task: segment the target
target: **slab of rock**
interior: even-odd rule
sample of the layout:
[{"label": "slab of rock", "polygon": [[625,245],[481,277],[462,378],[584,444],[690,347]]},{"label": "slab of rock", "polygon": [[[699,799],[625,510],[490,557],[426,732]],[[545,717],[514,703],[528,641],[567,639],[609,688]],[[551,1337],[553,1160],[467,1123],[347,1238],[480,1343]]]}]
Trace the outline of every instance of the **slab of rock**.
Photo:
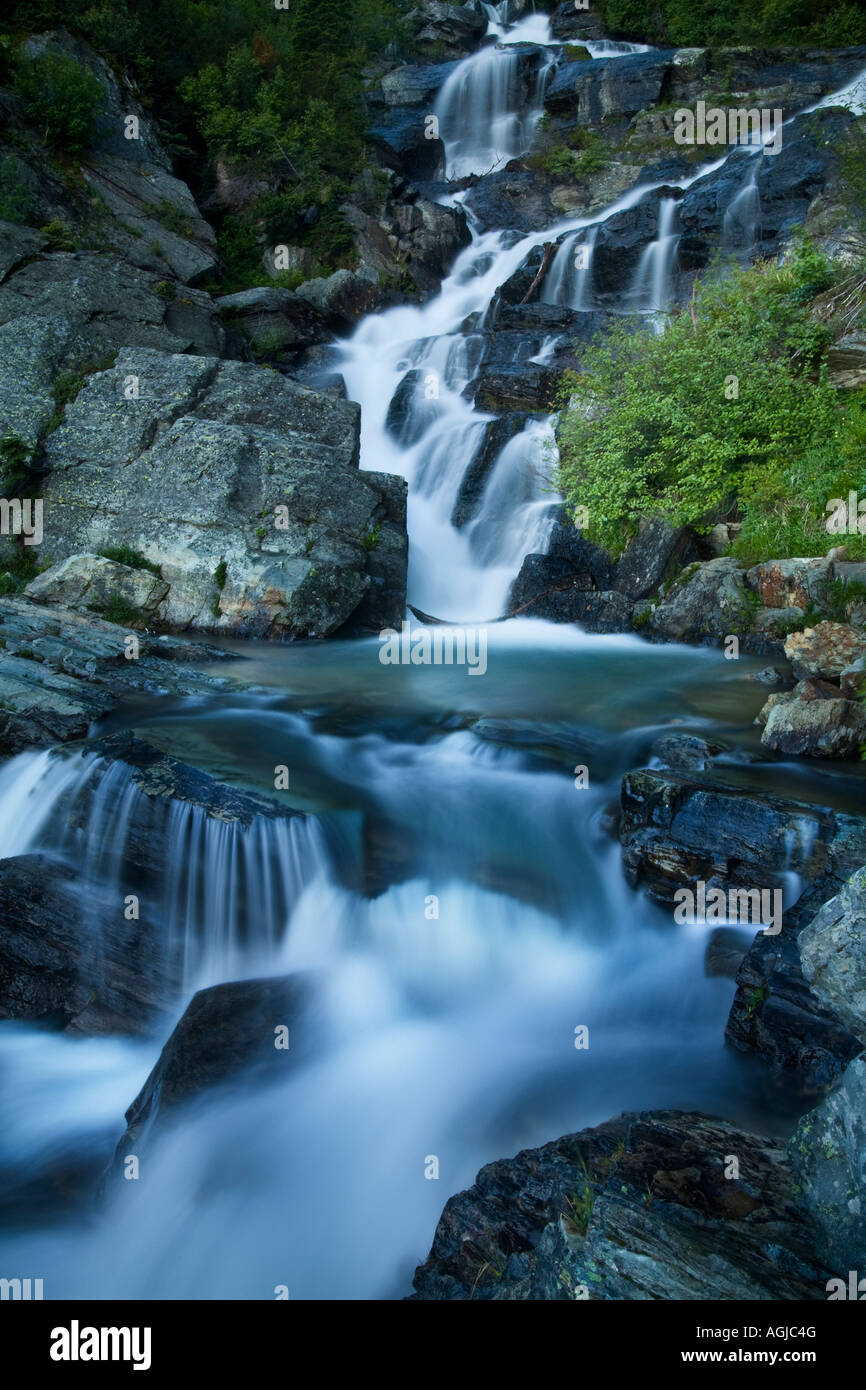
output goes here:
[{"label": "slab of rock", "polygon": [[866,1047],[866,867],[853,874],[838,894],[827,902],[800,934],[798,944],[804,977],[825,1005],[836,1013]]},{"label": "slab of rock", "polygon": [[[125,543],[158,567],[170,591],[157,610],[158,618],[173,627],[213,629],[252,636],[324,637],[352,619],[380,628],[400,624],[405,608],[406,481],[358,469],[359,406],[305,388],[263,367],[138,349],[121,353],[114,368],[90,377],[46,446],[44,549],[55,561]],[[139,396],[129,400],[124,387],[132,374],[138,381]]]},{"label": "slab of rock", "polygon": [[763,724],[762,745],[778,753],[809,758],[855,758],[866,739],[866,711],[859,702],[840,698],[840,690],[828,681],[800,680],[791,691],[775,691],[758,715],[758,723]]},{"label": "slab of rock", "polygon": [[264,355],[295,352],[327,340],[331,334],[323,316],[307,299],[281,288],[264,286],[217,298],[216,303],[220,311],[235,328],[247,338],[256,351]]},{"label": "slab of rock", "polygon": [[866,1058],[859,1057],[847,1068],[838,1087],[825,1097],[819,1106],[801,1119],[790,1141],[789,1152],[794,1175],[803,1195],[802,1200],[813,1216],[818,1228],[817,1252],[837,1277],[842,1279],[848,1294],[849,1270],[858,1271],[861,1278],[866,1264],[866,1086]]},{"label": "slab of rock", "polygon": [[775,560],[757,565],[748,571],[746,578],[748,583],[758,594],[764,607],[774,609],[798,608],[805,611],[812,605],[820,608],[826,603],[830,588],[836,576],[833,562],[827,559],[803,559]]},{"label": "slab of rock", "polygon": [[693,534],[685,527],[675,528],[662,518],[654,518],[646,522],[617,563],[614,574],[614,587],[633,600],[641,599],[655,593],[676,562],[689,563],[697,557]]},{"label": "slab of rock", "polygon": [[842,672],[866,655],[866,633],[844,624],[824,621],[811,628],[793,634],[785,641],[785,653],[792,664],[795,676],[799,679],[815,676],[837,681],[841,678]]},{"label": "slab of rock", "polygon": [[74,867],[34,854],[0,861],[0,1018],[26,1021],[80,1035],[148,1033],[175,998],[180,985],[180,971],[155,921],[126,921],[121,893],[109,894],[82,878]]},{"label": "slab of rock", "polygon": [[779,886],[780,876],[790,870],[812,881],[825,874],[830,851],[844,821],[826,809],[769,795],[763,796],[687,771],[636,770],[627,774],[622,782],[620,835],[626,875],[633,885],[642,885],[655,900],[672,905],[676,889],[700,881],[759,887]]},{"label": "slab of rock", "polygon": [[144,620],[152,619],[169,592],[169,585],[147,569],[138,569],[92,554],[72,556],[47,570],[26,586],[25,596],[35,601],[62,605],[68,608],[102,613],[113,599],[118,599],[139,612]]},{"label": "slab of rock", "polygon": [[20,599],[0,598],[0,751],[11,755],[32,746],[47,746],[85,738],[92,722],[114,709],[121,698],[137,691],[204,696],[225,688],[225,677],[190,670],[190,663],[226,660],[225,651],[177,639],[139,636],[139,660],[126,660],[128,629],[87,614],[47,606]]},{"label": "slab of rock", "polygon": [[[294,975],[221,984],[196,993],[165,1045],[141,1091],[126,1112],[127,1129],[118,1144],[115,1163],[120,1163],[127,1154],[141,1152],[142,1146],[178,1118],[180,1112],[218,1086],[242,1084],[253,1072],[256,1084],[281,1080],[309,1048],[309,1036],[299,1035],[309,1000],[309,983],[304,976]],[[277,1029],[288,1028],[288,1047],[277,1047]]]},{"label": "slab of rock", "polygon": [[646,631],[661,640],[697,643],[743,632],[751,625],[744,568],[731,558],[721,558],[689,566],[675,581],[649,616]]},{"label": "slab of rock", "polygon": [[[720,1120],[676,1111],[631,1114],[484,1167],[471,1188],[450,1198],[442,1214],[428,1259],[415,1271],[415,1300],[703,1300],[711,1293],[721,1299],[825,1299],[829,1272],[813,1254],[817,1230],[810,1215],[798,1204],[791,1168],[781,1141],[750,1135]],[[739,1178],[726,1178],[726,1155],[739,1157]]]}]

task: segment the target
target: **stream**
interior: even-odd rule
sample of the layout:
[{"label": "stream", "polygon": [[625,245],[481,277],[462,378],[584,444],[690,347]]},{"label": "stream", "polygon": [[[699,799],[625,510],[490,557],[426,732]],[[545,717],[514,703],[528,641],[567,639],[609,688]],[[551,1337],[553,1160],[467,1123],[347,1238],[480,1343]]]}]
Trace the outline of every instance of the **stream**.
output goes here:
[{"label": "stream", "polygon": [[[633,636],[590,636],[573,627],[516,619],[488,627],[487,672],[475,679],[465,666],[382,665],[378,638],[280,646],[224,641],[226,689],[214,699],[158,698],[127,706],[105,721],[240,786],[273,795],[275,766],[291,768],[291,803],[307,818],[233,827],[180,803],[173,805],[159,892],[161,930],[183,959],[183,994],[155,1037],[78,1039],[17,1024],[0,1024],[0,1268],[45,1280],[45,1298],[268,1299],[284,1284],[294,1300],[404,1298],[448,1196],[471,1184],[481,1165],[628,1111],[668,1107],[709,1112],[763,1132],[787,1134],[798,1107],[752,1062],[724,1046],[734,981],[704,973],[708,926],[685,926],[626,884],[610,820],[624,772],[644,764],[663,730],[716,737],[743,785],[847,805],[846,781],[823,770],[763,761],[754,719],[766,692],[746,677],[767,663],[706,649],[652,646]],[[643,184],[604,211],[531,234],[477,228],[435,298],[368,317],[338,351],[349,398],[362,404],[362,467],[405,475],[409,483],[410,603],[451,622],[486,623],[501,614],[524,556],[543,549],[555,512],[553,425],[533,420],[501,450],[471,523],[451,525],[455,497],[489,420],[466,397],[478,365],[478,332],[496,290],[543,241],[562,243],[542,294],[549,301],[592,309],[592,244],[599,223],[663,186]],[[141,1179],[99,1203],[74,1195],[108,1163],[130,1105],[193,991],[214,982],[301,971],[314,982],[312,1055],[277,1086],[212,1096],[147,1152]],[[0,828],[6,855],[35,852],[85,865],[94,902],[122,892],[122,843],[146,802],[125,766],[61,753],[24,753],[0,769]],[[490,5],[491,33],[506,42],[471,55],[446,82],[437,102],[450,176],[488,173],[530,146],[555,49],[543,15],[506,29]],[[622,308],[657,313],[675,293],[676,203],[660,200],[658,239],[644,254]],[[732,245],[751,244],[759,219],[752,161],[741,152],[743,193],[729,211]],[[515,108],[515,43],[538,45],[537,86],[529,107]],[[408,372],[414,384],[396,432],[388,412]],[[593,60],[638,49],[638,45],[590,44]],[[584,268],[574,269],[575,246],[588,247]],[[589,1028],[589,1047],[574,1045],[578,1028]],[[709,162],[678,186],[708,174]],[[88,815],[71,814],[86,795]]]}]

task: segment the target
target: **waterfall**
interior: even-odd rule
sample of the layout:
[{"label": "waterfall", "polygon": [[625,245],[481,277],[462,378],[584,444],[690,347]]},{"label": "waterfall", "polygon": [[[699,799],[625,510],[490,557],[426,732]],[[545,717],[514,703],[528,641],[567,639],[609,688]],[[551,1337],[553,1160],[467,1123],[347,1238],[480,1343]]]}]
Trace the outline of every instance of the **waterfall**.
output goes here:
[{"label": "waterfall", "polygon": [[[445,81],[435,103],[434,112],[438,120],[440,137],[445,147],[445,177],[450,180],[494,172],[529,149],[542,114],[544,87],[554,58],[543,53],[528,55],[509,46],[496,45],[483,48],[456,68]],[[529,101],[525,103],[523,95],[524,80],[530,83]]]},{"label": "waterfall", "polygon": [[[717,651],[647,645],[632,635],[594,637],[575,627],[517,619],[490,627],[490,667],[480,682],[454,668],[382,666],[377,639],[244,648],[248,673],[270,693],[218,694],[202,708],[164,696],[167,721],[252,786],[289,752],[310,776],[317,815],[220,822],[192,803],[146,796],[121,762],[28,752],[0,769],[0,832],[4,854],[48,853],[80,869],[86,893],[133,891],[146,868],[159,929],[184,966],[186,987],[248,973],[309,972],[315,1009],[316,1047],[268,1090],[247,1083],[203,1098],[146,1153],[146,1182],[119,1182],[98,1210],[65,1195],[68,1173],[99,1174],[122,1132],[122,1116],[158,1057],[158,1046],[106,1038],[81,1040],[6,1023],[0,1031],[0,1192],[26,1193],[0,1243],[0,1271],[44,1271],[50,1298],[265,1299],[286,1284],[293,1300],[403,1298],[448,1196],[472,1184],[481,1165],[627,1111],[688,1107],[778,1134],[789,1116],[767,1104],[758,1071],[721,1044],[734,984],[703,973],[707,927],[678,928],[670,912],[627,886],[606,823],[626,770],[642,764],[660,728],[737,735],[764,698]],[[466,621],[499,615],[523,556],[545,545],[556,457],[552,420],[533,418],[494,457],[470,521],[451,525],[456,494],[493,418],[472,404],[489,344],[490,307],[498,290],[550,240],[560,243],[541,300],[581,310],[593,307],[592,254],[602,224],[672,183],[633,188],[599,216],[571,217],[529,235],[477,227],[435,297],[367,317],[337,351],[349,398],[362,404],[361,467],[401,474],[409,481],[410,600],[428,612]],[[448,128],[449,160],[480,168],[529,137],[525,86],[514,77],[525,55],[492,46],[456,67],[450,101],[465,97],[466,129]],[[633,295],[650,312],[669,300],[676,249],[676,199],[662,197],[656,239],[642,257]],[[801,835],[786,846],[786,874],[800,872],[809,847]],[[728,153],[680,181],[681,190],[725,164]],[[593,56],[616,56],[637,46],[591,44]],[[591,785],[577,790],[574,764],[592,764]],[[508,6],[484,5],[492,26],[506,24]],[[591,1029],[592,1047],[575,1050],[576,1025]],[[425,1180],[428,1155],[440,1162],[439,1181]],[[502,37],[527,38],[529,19]]]},{"label": "waterfall", "polygon": [[679,236],[674,230],[676,221],[678,200],[672,197],[664,197],[659,200],[658,228],[656,238],[642,252],[627,298],[629,307],[640,312],[660,312],[668,307],[674,295],[674,269]]},{"label": "waterfall", "polygon": [[575,233],[565,239],[559,248],[542,285],[540,297],[542,302],[569,307],[579,311],[587,311],[595,307],[592,294],[593,279],[592,258],[598,232],[598,226],[593,226],[584,231]]},{"label": "waterfall", "polygon": [[761,203],[757,177],[762,164],[762,156],[750,157],[743,185],[726,209],[723,222],[723,245],[749,257],[755,250],[760,237]]},{"label": "waterfall", "polygon": [[20,754],[0,775],[0,825],[4,858],[39,853],[75,867],[80,873],[80,901],[85,918],[92,915],[94,932],[98,929],[99,909],[132,893],[160,904],[156,924],[168,953],[183,963],[182,982],[187,989],[240,975],[282,940],[294,904],[308,884],[330,868],[330,857],[324,834],[314,818],[256,816],[248,824],[209,817],[202,808],[179,800],[148,796],[135,785],[131,767],[90,754],[74,757],[45,753]]}]

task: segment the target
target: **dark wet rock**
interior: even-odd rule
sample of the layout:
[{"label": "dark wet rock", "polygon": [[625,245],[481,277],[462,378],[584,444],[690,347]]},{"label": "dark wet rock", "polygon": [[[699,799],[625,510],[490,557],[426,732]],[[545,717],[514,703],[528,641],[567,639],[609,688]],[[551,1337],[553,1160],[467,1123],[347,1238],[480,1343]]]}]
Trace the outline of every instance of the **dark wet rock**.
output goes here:
[{"label": "dark wet rock", "polygon": [[[790,1166],[782,1142],[749,1134],[719,1120],[676,1111],[630,1114],[483,1167],[472,1188],[449,1199],[442,1214],[428,1259],[415,1271],[415,1300],[557,1300],[705,1299],[709,1288],[720,1299],[825,1299],[828,1271],[813,1255],[816,1231],[810,1215],[798,1205]],[[730,1154],[738,1158],[739,1176],[727,1177]]]},{"label": "dark wet rock", "polygon": [[452,525],[459,528],[471,521],[476,515],[487,484],[498,459],[506,445],[524,430],[531,416],[515,412],[492,421],[485,426],[480,446],[469,463],[458,491],[451,517]]},{"label": "dark wet rock", "polygon": [[[217,1087],[232,1083],[236,1086],[254,1076],[256,1085],[282,1080],[308,1047],[308,1040],[297,1036],[309,1004],[309,986],[305,977],[296,975],[221,984],[196,993],[165,1045],[152,1072],[126,1114],[127,1128],[116,1149],[115,1163],[119,1168],[128,1154],[140,1154],[144,1146],[178,1118],[180,1113]],[[277,1029],[288,1028],[288,1048],[277,1047]]]},{"label": "dark wet rock", "polygon": [[[817,1253],[844,1284],[844,1297],[849,1297],[849,1270],[857,1271],[855,1282],[861,1278],[866,1264],[866,1223],[863,1203],[866,1199],[866,1058],[860,1056],[849,1065],[836,1089],[826,1096],[819,1106],[801,1119],[789,1143],[790,1160],[804,1203],[811,1212],[818,1227]],[[863,1298],[859,1289],[855,1296]]]},{"label": "dark wet rock", "polygon": [[93,739],[84,744],[84,750],[112,763],[122,763],[130,769],[130,782],[148,798],[186,804],[200,809],[208,819],[248,827],[257,819],[287,819],[301,814],[275,799],[240,790],[136,738],[132,732],[123,731]]},{"label": "dark wet rock", "polygon": [[614,575],[614,586],[631,599],[638,600],[655,593],[676,565],[688,564],[697,558],[697,550],[693,533],[686,527],[676,528],[661,518],[654,518],[647,521],[616,564]]},{"label": "dark wet rock", "polygon": [[[776,154],[763,156],[758,168],[757,183],[761,211],[758,226],[758,241],[753,254],[766,257],[776,254],[795,226],[804,222],[812,204],[832,184],[837,172],[838,148],[853,119],[849,113],[833,107],[798,117],[785,127],[782,149]],[[680,245],[680,260],[691,270],[707,266],[717,245],[725,246],[724,219],[730,204],[752,176],[754,156],[745,152],[731,156],[724,168],[703,177],[686,190],[678,208],[683,240]]]},{"label": "dark wet rock", "polygon": [[691,771],[703,771],[723,750],[720,744],[694,735],[675,733],[666,733],[655,739],[651,747],[650,756],[664,768],[679,773],[687,773]]},{"label": "dark wet rock", "polygon": [[820,1092],[835,1083],[850,1060],[862,1049],[862,1042],[836,1006],[836,998],[824,997],[807,981],[797,938],[819,915],[821,924],[810,941],[810,966],[818,979],[824,929],[833,932],[837,908],[828,907],[827,916],[820,916],[823,907],[836,897],[866,858],[866,823],[863,818],[828,812],[835,824],[818,829],[814,847],[819,851],[816,869],[823,863],[823,872],[805,873],[806,887],[798,902],[785,912],[782,933],[773,937],[759,931],[738,975],[737,989],[726,1029],[726,1036],[739,1050],[752,1051],[807,1092]]},{"label": "dark wet rock", "polygon": [[837,842],[844,843],[843,828],[853,825],[858,837],[866,837],[866,820],[854,820],[808,803],[750,792],[747,796],[740,787],[685,772],[639,770],[628,773],[622,782],[622,817],[620,829],[626,875],[632,884],[642,886],[658,901],[672,905],[676,889],[712,880],[724,886],[779,887],[786,872],[798,873],[810,884],[827,875]]},{"label": "dark wet rock", "polygon": [[380,159],[390,168],[412,179],[425,180],[434,179],[444,162],[445,147],[439,138],[429,138],[431,127],[426,124],[423,112],[416,106],[390,107],[375,117],[368,132]]},{"label": "dark wet rock", "polygon": [[633,631],[635,605],[627,596],[616,590],[610,590],[583,594],[578,597],[576,604],[577,615],[575,619],[585,631],[598,634],[629,633]]},{"label": "dark wet rock", "polygon": [[[629,307],[628,293],[632,286],[643,251],[658,237],[661,199],[667,197],[679,197],[679,189],[666,187],[652,192],[633,206],[614,214],[603,223],[599,229],[592,255],[592,273],[593,293],[601,303],[610,307]],[[639,309],[642,305],[638,303],[632,307]]]},{"label": "dark wet rock", "polygon": [[595,125],[612,118],[621,121],[656,103],[660,98],[673,53],[668,51],[631,54],[588,62],[575,61],[563,63],[555,72],[545,91],[544,102],[546,109],[554,115],[570,115],[581,125]]},{"label": "dark wet rock", "polygon": [[556,182],[538,170],[525,170],[510,167],[479,179],[470,179],[465,202],[484,229],[507,227],[519,232],[543,231],[557,219],[557,211],[553,198]]},{"label": "dark wet rock", "polygon": [[168,1008],[179,986],[179,979],[157,921],[126,921],[121,894],[106,892],[79,874],[77,868],[34,854],[0,861],[0,1016],[83,1035],[148,1032],[157,1016]]},{"label": "dark wet rock", "polygon": [[709,977],[721,977],[735,979],[751,942],[751,932],[740,928],[723,927],[713,929],[708,938],[704,960],[705,975]]},{"label": "dark wet rock", "polygon": [[486,14],[469,4],[444,3],[444,0],[420,0],[404,18],[411,34],[413,47],[421,56],[460,58],[473,51],[486,32],[488,21]]},{"label": "dark wet rock", "polygon": [[837,1081],[851,1059],[861,1050],[862,1045],[833,1010],[826,1008],[803,977],[795,932],[786,924],[780,936],[771,936],[759,931],[737,974],[737,990],[726,1027],[725,1038],[739,1050],[753,1053],[770,1065],[787,1086],[795,1085],[805,1094],[819,1094]]},{"label": "dark wet rock", "polygon": [[407,371],[397,388],[389,405],[386,418],[386,429],[404,447],[413,447],[434,424],[442,413],[437,376],[426,369],[414,368]]},{"label": "dark wet rock", "polygon": [[[584,537],[565,519],[556,522],[553,528],[547,552],[543,554],[531,554],[525,558],[509,595],[507,612],[516,615],[536,617],[556,622],[576,622],[588,617],[595,596],[592,591],[609,589],[611,574],[610,562],[602,550]],[[616,611],[614,598],[611,609],[612,619]],[[602,618],[602,605],[595,616]]]}]

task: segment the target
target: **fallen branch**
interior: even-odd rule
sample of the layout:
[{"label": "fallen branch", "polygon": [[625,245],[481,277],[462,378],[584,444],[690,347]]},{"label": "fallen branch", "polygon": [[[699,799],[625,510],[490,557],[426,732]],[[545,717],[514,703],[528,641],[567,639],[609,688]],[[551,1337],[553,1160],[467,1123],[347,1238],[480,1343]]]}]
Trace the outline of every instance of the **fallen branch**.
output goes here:
[{"label": "fallen branch", "polygon": [[544,244],[543,256],[541,266],[524,298],[520,301],[521,305],[529,303],[538,287],[546,275],[558,249],[556,243],[550,242]]}]

